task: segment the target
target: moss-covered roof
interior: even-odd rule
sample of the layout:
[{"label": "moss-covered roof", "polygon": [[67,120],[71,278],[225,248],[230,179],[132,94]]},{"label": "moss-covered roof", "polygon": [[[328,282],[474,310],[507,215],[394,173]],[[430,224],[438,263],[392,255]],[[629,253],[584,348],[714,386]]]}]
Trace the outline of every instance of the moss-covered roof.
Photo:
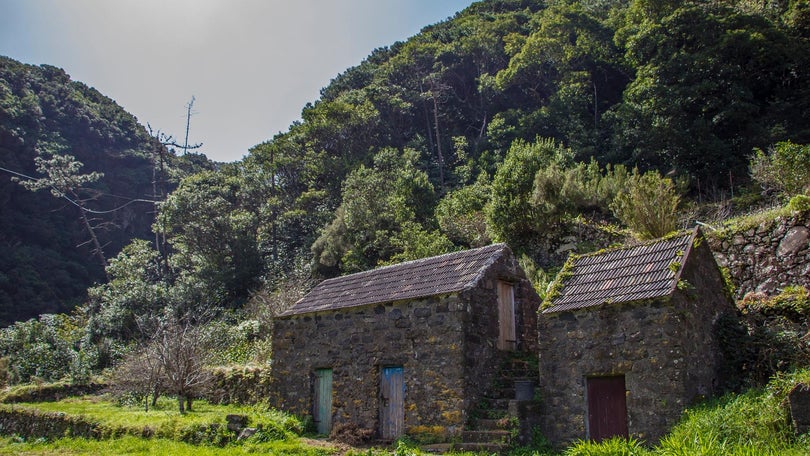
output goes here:
[{"label": "moss-covered roof", "polygon": [[674,292],[683,265],[687,258],[695,240],[701,233],[696,229],[639,245],[603,251],[591,254],[573,257],[558,277],[555,287],[558,291],[552,296],[543,312],[548,313],[579,309],[610,303],[618,303],[657,298],[670,295]]}]

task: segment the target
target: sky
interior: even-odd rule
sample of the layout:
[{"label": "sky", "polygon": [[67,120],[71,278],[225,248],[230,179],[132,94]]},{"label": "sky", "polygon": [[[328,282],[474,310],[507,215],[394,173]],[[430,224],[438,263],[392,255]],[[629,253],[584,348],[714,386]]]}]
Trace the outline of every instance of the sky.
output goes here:
[{"label": "sky", "polygon": [[188,143],[204,143],[198,151],[218,162],[239,161],[251,147],[287,130],[299,118],[304,104],[318,100],[320,91],[334,77],[362,61],[375,49],[408,39],[426,26],[445,20],[471,4],[474,0],[0,0],[0,54],[28,64],[47,64],[62,68],[74,79],[97,89],[137,117],[140,123],[174,136],[179,143],[184,142],[188,104],[194,96]]}]

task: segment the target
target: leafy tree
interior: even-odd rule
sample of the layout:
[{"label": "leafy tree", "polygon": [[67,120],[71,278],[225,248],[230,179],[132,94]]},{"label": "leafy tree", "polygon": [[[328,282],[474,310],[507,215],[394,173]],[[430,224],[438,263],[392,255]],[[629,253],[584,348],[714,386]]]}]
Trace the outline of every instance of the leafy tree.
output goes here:
[{"label": "leafy tree", "polygon": [[[413,150],[398,151],[394,149],[384,149],[376,154],[373,168],[361,166],[348,176],[344,184],[343,201],[332,223],[324,230],[312,249],[319,269],[324,273],[336,267],[343,271],[359,271],[369,269],[403,251],[412,242],[428,233],[425,229],[431,228],[434,223],[432,216],[435,198],[434,192],[426,174],[415,167],[420,154]],[[400,237],[407,226],[408,236]],[[440,245],[447,244],[434,239]]]},{"label": "leafy tree", "polygon": [[141,338],[147,329],[149,321],[165,309],[175,306],[168,274],[164,269],[159,253],[146,240],[135,240],[111,260],[107,268],[108,282],[89,289],[90,305],[90,319],[88,328],[95,341],[105,337],[126,341]]},{"label": "leafy tree", "polygon": [[552,165],[562,166],[572,161],[572,153],[554,140],[538,138],[533,144],[520,140],[514,142],[503,162],[498,168],[492,182],[492,197],[486,210],[487,224],[492,233],[494,240],[508,243],[513,246],[528,246],[545,235],[544,230],[550,225],[546,215],[532,200],[535,186],[535,179],[538,172]]},{"label": "leafy tree", "polygon": [[250,291],[258,288],[264,269],[264,264],[258,247],[259,219],[259,202],[252,199],[252,195],[244,191],[244,181],[237,171],[221,172],[202,172],[184,179],[178,187],[161,206],[155,226],[157,231],[165,234],[174,251],[172,256],[173,268],[183,272],[186,277],[184,282],[196,290],[195,295],[209,305],[231,307],[244,303]]},{"label": "leafy tree", "polygon": [[471,247],[479,247],[489,244],[491,240],[487,232],[485,208],[490,198],[490,185],[486,174],[482,173],[474,184],[459,189],[449,193],[439,202],[436,208],[436,217],[441,230],[454,243]]},{"label": "leafy tree", "polygon": [[[669,3],[667,8],[651,13],[644,8],[637,8],[617,34],[618,42],[625,47],[627,60],[636,68],[636,76],[624,92],[624,102],[612,112],[617,140],[627,153],[626,157],[642,169],[674,170],[714,185],[725,185],[730,174],[743,177],[751,149],[785,139],[788,134],[798,137],[807,136],[807,126],[801,120],[807,108],[806,87],[800,81],[807,79],[808,49],[804,42],[765,16],[745,13],[713,2],[685,2],[677,7]],[[636,6],[652,4],[648,2],[635,2]]]}]

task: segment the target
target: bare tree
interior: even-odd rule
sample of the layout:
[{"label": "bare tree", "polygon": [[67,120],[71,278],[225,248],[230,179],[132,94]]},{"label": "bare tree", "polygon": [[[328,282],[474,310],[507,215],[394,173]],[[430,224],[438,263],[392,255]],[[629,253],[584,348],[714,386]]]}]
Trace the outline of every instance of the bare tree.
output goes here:
[{"label": "bare tree", "polygon": [[163,376],[163,368],[150,344],[136,351],[129,354],[114,371],[112,381],[112,390],[118,394],[132,394],[143,403],[145,411],[149,411],[150,403],[154,407],[162,390]]},{"label": "bare tree", "polygon": [[209,385],[212,378],[210,372],[206,367],[206,361],[209,352],[206,342],[205,332],[201,326],[194,326],[187,318],[181,319],[173,318],[159,327],[157,333],[150,343],[150,347],[162,370],[162,383],[167,393],[175,395],[178,401],[179,412],[183,414],[187,411],[191,411],[193,398],[198,396]]},{"label": "bare tree", "polygon": [[148,325],[140,325],[144,328],[149,327],[152,334],[139,350],[131,354],[117,368],[113,378],[113,389],[118,392],[134,394],[147,401],[151,395],[153,406],[159,394],[164,393],[177,396],[178,408],[181,414],[191,411],[193,399],[201,394],[210,383],[212,377],[206,366],[210,355],[209,342],[203,326],[195,325],[190,317],[179,318],[171,316],[164,319],[153,318]]}]

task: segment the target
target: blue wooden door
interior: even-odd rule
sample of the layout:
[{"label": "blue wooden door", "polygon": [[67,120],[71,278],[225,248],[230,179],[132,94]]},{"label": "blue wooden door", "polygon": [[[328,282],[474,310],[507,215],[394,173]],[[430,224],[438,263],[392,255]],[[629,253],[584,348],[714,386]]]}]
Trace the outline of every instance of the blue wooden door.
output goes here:
[{"label": "blue wooden door", "polygon": [[313,419],[316,425],[318,434],[328,435],[331,431],[332,419],[332,369],[319,369],[315,371],[315,378],[313,408]]},{"label": "blue wooden door", "polygon": [[404,373],[403,367],[384,367],[381,374],[380,421],[380,436],[384,439],[395,439],[404,434],[404,398],[405,394]]}]

